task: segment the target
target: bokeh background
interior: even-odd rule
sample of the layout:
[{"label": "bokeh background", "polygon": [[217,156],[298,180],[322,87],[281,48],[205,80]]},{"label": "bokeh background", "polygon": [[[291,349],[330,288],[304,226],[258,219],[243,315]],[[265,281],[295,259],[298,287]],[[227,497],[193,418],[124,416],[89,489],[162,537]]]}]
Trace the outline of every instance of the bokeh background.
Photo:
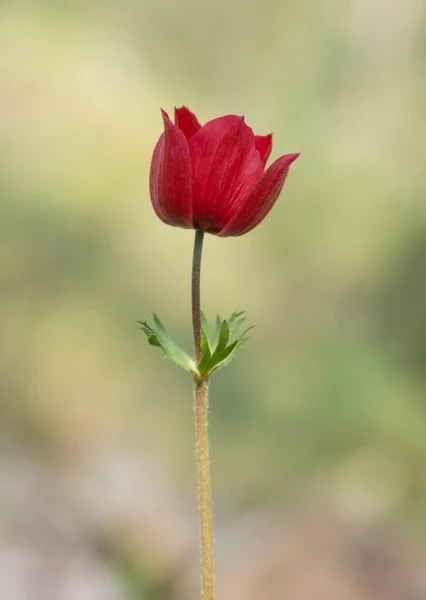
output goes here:
[{"label": "bokeh background", "polygon": [[187,231],[166,227],[154,216],[147,189],[151,153],[162,128],[159,109],[187,104],[203,122],[226,113],[244,114],[256,133],[274,132],[274,155],[301,151],[272,215],[249,235],[233,239],[206,238],[203,269],[203,307],[209,317],[245,308],[256,335],[228,368],[218,372],[212,383],[210,414],[218,593],[219,600],[421,600],[426,598],[426,180],[426,5],[420,0],[248,0],[109,0],[59,1],[3,0],[0,6],[0,121],[1,269],[0,359],[1,381],[0,454],[0,597],[8,600],[190,600],[199,598],[197,518],[191,378],[150,347],[134,321],[157,311],[180,344],[191,349],[189,280],[193,236]]}]

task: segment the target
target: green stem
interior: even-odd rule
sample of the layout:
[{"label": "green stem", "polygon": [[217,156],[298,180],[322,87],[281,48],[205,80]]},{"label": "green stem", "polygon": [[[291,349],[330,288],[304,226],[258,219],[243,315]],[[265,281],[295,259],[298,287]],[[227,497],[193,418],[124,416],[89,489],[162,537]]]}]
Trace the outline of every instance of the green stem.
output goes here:
[{"label": "green stem", "polygon": [[192,276],[192,314],[193,330],[195,353],[196,363],[198,364],[201,359],[201,319],[200,296],[200,285],[201,263],[202,253],[204,234],[204,230],[197,230],[195,236],[193,253]]},{"label": "green stem", "polygon": [[[196,448],[197,460],[197,474],[198,496],[200,527],[201,555],[202,600],[214,600],[213,534],[212,529],[211,488],[211,482],[208,437],[208,379],[202,380],[194,377],[195,409]],[[202,249],[204,234],[204,230],[197,230],[195,235],[192,274],[192,314],[195,354],[197,365],[201,359],[201,320],[200,297],[200,276]]]}]

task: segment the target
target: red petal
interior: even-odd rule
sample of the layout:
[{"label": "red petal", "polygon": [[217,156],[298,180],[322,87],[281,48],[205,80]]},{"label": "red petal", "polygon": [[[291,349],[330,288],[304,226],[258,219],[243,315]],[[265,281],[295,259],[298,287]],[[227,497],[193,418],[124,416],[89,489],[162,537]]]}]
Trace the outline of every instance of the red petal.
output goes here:
[{"label": "red petal", "polygon": [[255,136],[255,144],[258,151],[263,164],[265,166],[268,159],[270,155],[272,148],[272,134],[269,134],[265,136]]},{"label": "red petal", "polygon": [[247,233],[258,225],[267,215],[273,206],[281,191],[288,173],[290,165],[297,159],[299,153],[285,155],[276,160],[266,171],[261,179],[253,189],[245,202],[236,215],[226,228],[219,233],[220,236],[238,236]]},{"label": "red petal", "polygon": [[263,169],[259,154],[256,150],[253,131],[244,123],[244,118],[233,115],[229,115],[212,120],[202,127],[189,141],[189,145],[193,177],[193,223],[195,228],[204,228],[211,233],[216,233],[220,231],[230,222],[253,187],[263,174]]},{"label": "red petal", "polygon": [[196,116],[186,107],[182,106],[181,108],[175,108],[175,123],[184,134],[188,141],[201,127],[201,126]]},{"label": "red petal", "polygon": [[188,144],[184,135],[178,127],[171,122],[167,114],[162,111],[165,130],[154,149],[150,173],[150,193],[153,206],[157,216],[167,224],[184,227],[192,227],[192,210],[191,169]]}]

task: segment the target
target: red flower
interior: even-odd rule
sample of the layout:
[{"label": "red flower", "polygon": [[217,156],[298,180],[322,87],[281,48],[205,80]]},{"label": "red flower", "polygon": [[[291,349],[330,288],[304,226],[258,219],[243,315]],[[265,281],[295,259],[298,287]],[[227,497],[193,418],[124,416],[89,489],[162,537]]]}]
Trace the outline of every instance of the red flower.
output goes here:
[{"label": "red flower", "polygon": [[150,193],[153,206],[157,216],[167,224],[186,228],[203,229],[210,233],[222,236],[237,236],[247,233],[259,224],[271,210],[281,191],[291,164],[300,154],[288,154],[279,158],[265,171],[265,165],[272,148],[272,134],[264,136],[255,136],[251,128],[246,125],[243,117],[228,115],[214,119],[201,126],[194,114],[184,107],[175,110],[175,125],[163,110],[164,131],[154,150],[150,174]]}]

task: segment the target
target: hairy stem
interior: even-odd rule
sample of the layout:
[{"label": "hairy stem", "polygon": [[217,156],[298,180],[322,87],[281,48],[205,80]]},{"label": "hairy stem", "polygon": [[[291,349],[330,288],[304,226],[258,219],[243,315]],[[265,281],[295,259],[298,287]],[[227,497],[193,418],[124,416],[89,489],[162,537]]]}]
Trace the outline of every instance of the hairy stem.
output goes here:
[{"label": "hairy stem", "polygon": [[[198,497],[200,525],[202,600],[214,600],[213,539],[212,527],[211,494],[211,483],[208,438],[208,379],[199,380],[196,376],[194,379],[196,444]],[[192,272],[192,316],[195,353],[197,365],[201,359],[201,320],[200,297],[200,275],[202,250],[204,234],[204,230],[197,230],[195,235]]]},{"label": "hairy stem", "polygon": [[213,600],[214,596],[213,540],[212,528],[211,499],[211,484],[208,439],[208,381],[199,383],[195,383],[195,418],[197,445],[197,471],[198,493],[200,523],[201,557],[202,600]]}]

